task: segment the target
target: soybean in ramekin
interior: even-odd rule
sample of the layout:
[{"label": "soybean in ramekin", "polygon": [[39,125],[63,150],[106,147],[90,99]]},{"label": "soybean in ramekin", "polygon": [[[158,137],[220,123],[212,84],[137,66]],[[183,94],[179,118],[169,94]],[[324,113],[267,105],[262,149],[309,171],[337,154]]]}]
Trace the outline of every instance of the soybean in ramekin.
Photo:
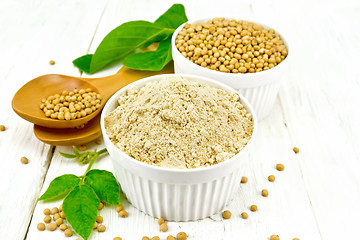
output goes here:
[{"label": "soybean in ramekin", "polygon": [[[202,19],[190,23],[186,23],[178,27],[174,33],[172,39],[172,54],[174,62],[175,73],[193,74],[210,78],[221,82],[234,88],[244,95],[250,102],[254,108],[260,121],[270,114],[274,104],[283,79],[285,78],[289,63],[289,57],[291,52],[287,41],[284,37],[276,28],[272,28],[266,25],[253,20],[247,20],[247,22],[254,23],[266,29],[274,29],[274,31],[280,38],[286,47],[287,54],[285,59],[272,68],[258,72],[250,73],[232,73],[222,72],[204,67],[192,62],[181,54],[177,48],[175,43],[177,36],[186,24],[204,23],[213,19]],[[248,34],[240,38],[247,38]],[[230,20],[234,18],[224,18]]]}]

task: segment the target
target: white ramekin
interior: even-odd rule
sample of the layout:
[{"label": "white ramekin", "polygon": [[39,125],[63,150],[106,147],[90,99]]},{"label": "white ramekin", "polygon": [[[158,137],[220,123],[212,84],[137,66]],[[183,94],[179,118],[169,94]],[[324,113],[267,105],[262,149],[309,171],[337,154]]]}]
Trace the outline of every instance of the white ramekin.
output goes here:
[{"label": "white ramekin", "polygon": [[[245,98],[239,94],[242,103],[253,116],[254,128],[252,136],[246,147],[233,157],[219,164],[204,168],[188,169],[173,169],[155,166],[150,165],[136,160],[120,150],[111,142],[106,132],[104,124],[104,117],[118,106],[118,100],[120,95],[124,95],[129,87],[136,86],[140,88],[149,82],[159,80],[169,76],[174,76],[174,74],[165,74],[145,78],[128,85],[117,92],[110,98],[104,107],[101,117],[101,127],[104,138],[104,143],[111,157],[117,179],[120,183],[123,191],[126,195],[129,201],[138,209],[156,218],[162,217],[168,220],[177,221],[184,221],[200,219],[207,217],[222,210],[229,202],[233,197],[239,186],[243,170],[248,163],[249,159],[248,155],[253,144],[257,129],[257,119],[253,109]],[[235,92],[231,87],[213,80],[198,76],[182,74],[175,74],[191,80],[210,85],[210,86]]]},{"label": "white ramekin", "polygon": [[[285,78],[289,63],[290,52],[288,43],[282,34],[275,29],[275,32],[278,33],[286,46],[288,51],[287,57],[279,64],[273,68],[264,71],[253,73],[248,73],[244,74],[240,73],[226,73],[202,67],[190,61],[179,52],[175,45],[175,40],[178,34],[185,25],[185,23],[177,28],[172,37],[172,55],[174,62],[175,73],[184,74],[192,74],[207,77],[219,81],[232,87],[240,92],[244,96],[247,98],[253,107],[257,115],[259,121],[269,115],[273,107],[283,79]],[[253,20],[241,19],[251,22],[253,22],[264,27],[265,29],[269,29],[271,27]],[[201,22],[205,22],[211,19],[203,19],[192,22],[190,24]],[[227,18],[231,20],[235,18]]]}]

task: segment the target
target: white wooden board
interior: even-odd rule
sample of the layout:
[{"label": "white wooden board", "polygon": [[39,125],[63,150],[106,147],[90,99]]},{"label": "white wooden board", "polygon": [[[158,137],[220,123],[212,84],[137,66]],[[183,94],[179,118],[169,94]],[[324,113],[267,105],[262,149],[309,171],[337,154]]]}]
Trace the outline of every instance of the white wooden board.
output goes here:
[{"label": "white wooden board", "polygon": [[[244,1],[226,0],[220,1],[183,1],[189,20],[213,16],[227,16],[243,18],[255,18],[276,25],[288,36],[293,53],[290,71],[281,89],[272,114],[260,124],[256,145],[257,150],[252,156],[247,171],[248,183],[243,185],[227,208],[234,214],[230,220],[223,220],[220,213],[203,220],[187,222],[169,222],[169,232],[160,233],[156,219],[144,214],[131,206],[126,206],[130,216],[124,219],[118,217],[114,207],[108,206],[101,211],[107,230],[103,233],[93,232],[90,239],[112,239],[117,236],[127,239],[139,239],[143,236],[159,236],[164,240],[168,234],[174,235],[181,230],[187,232],[190,239],[255,239],[268,239],[270,235],[277,234],[283,239],[356,239],[358,224],[360,192],[360,107],[360,75],[358,71],[358,54],[360,50],[360,5],[354,1],[336,2],[312,1]],[[40,142],[34,137],[31,125],[16,115],[11,108],[11,100],[16,90],[28,81],[40,75],[52,73],[80,76],[79,72],[72,64],[73,59],[87,53],[93,53],[105,35],[114,28],[124,22],[138,19],[153,21],[176,1],[152,1],[80,0],[50,1],[39,0],[35,1],[1,1],[0,6],[0,92],[0,123],[7,127],[6,131],[0,133],[0,149],[2,153],[0,175],[0,239],[65,239],[62,232],[37,231],[36,226],[44,217],[43,208],[57,206],[60,202],[49,203],[37,202],[37,198],[43,193],[54,178],[65,173],[82,174],[87,168],[60,156],[57,151],[71,152],[71,147],[52,147]],[[108,155],[95,163],[93,168],[112,170],[111,159]],[[84,77],[102,77],[118,72],[119,64],[93,75],[83,74]],[[283,163],[286,171],[278,172],[275,168],[276,163]],[[31,162],[27,165],[20,164],[21,156],[27,156]],[[266,199],[259,194],[264,187],[270,191]],[[257,204],[259,209],[255,214],[249,210],[251,204]],[[277,177],[273,184],[266,180],[271,173]],[[249,219],[245,220],[240,217],[242,211],[249,213]],[[300,148],[300,154],[294,154],[292,149],[295,145]],[[89,143],[88,148],[102,148],[94,143]],[[47,63],[53,58],[57,63],[52,66]]]}]

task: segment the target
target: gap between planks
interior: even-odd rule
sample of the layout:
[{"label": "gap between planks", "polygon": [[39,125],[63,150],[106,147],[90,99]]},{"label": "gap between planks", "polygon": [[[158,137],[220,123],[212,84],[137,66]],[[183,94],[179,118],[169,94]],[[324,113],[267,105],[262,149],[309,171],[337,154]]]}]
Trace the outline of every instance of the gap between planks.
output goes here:
[{"label": "gap between planks", "polygon": [[[296,160],[300,173],[303,185],[306,192],[314,219],[316,223],[316,227],[317,227],[320,238],[323,240],[323,237],[321,232],[319,223],[313,206],[312,203],[309,191],[305,183],[304,174],[303,175],[303,170],[299,162],[299,156],[297,155],[295,155]],[[285,129],[286,128],[290,139],[294,142],[293,139],[291,132],[286,121],[285,114],[285,110],[280,96],[281,92],[280,92],[277,98],[278,100],[281,113],[282,120],[285,125]],[[293,144],[294,146],[296,145],[294,144]]]},{"label": "gap between planks", "polygon": [[[45,170],[43,181],[41,183],[40,189],[42,189],[46,178],[46,176],[51,164],[53,156],[54,156],[55,146],[51,146],[49,150],[46,158],[46,162],[49,162],[47,166],[46,171]],[[36,205],[38,204],[34,204],[33,208],[31,210],[31,215],[24,238],[24,240],[26,239],[33,219],[33,214],[36,208]],[[45,149],[45,143],[42,150],[43,153]],[[40,190],[39,195],[41,192]]]},{"label": "gap between planks", "polygon": [[[94,33],[90,41],[88,48],[86,52],[86,54],[89,54],[89,52],[91,48],[93,41],[96,35],[100,24],[105,12],[107,7],[107,3],[106,3],[99,18],[99,20],[95,28]],[[83,75],[83,73],[81,70],[80,72],[80,77],[84,76]]]}]

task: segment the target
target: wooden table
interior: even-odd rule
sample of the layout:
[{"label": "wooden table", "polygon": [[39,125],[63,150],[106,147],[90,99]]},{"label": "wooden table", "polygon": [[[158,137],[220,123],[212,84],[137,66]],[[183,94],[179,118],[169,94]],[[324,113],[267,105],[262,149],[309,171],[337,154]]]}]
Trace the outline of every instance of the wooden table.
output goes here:
[{"label": "wooden table", "polygon": [[[360,216],[360,79],[359,68],[360,38],[360,6],[354,1],[299,1],[293,2],[282,0],[268,1],[228,0],[220,1],[183,1],[190,20],[212,16],[234,16],[240,18],[256,18],[271,25],[280,27],[288,37],[293,51],[293,57],[288,78],[283,84],[271,115],[260,123],[256,145],[257,151],[251,155],[251,161],[247,170],[248,183],[242,185],[234,200],[227,207],[233,214],[231,219],[225,220],[218,214],[202,220],[190,222],[169,222],[169,232],[160,234],[157,220],[144,214],[131,206],[127,206],[128,218],[119,218],[113,207],[106,207],[101,211],[107,230],[103,233],[93,232],[90,239],[112,239],[117,236],[127,239],[141,239],[143,235],[152,236],[159,235],[163,240],[169,234],[185,231],[191,240],[248,239],[268,239],[273,234],[278,234],[282,240],[297,238],[302,240],[359,239]],[[51,1],[39,0],[3,1],[0,4],[0,123],[6,126],[6,130],[0,133],[1,166],[0,171],[0,238],[10,240],[65,239],[63,232],[37,231],[36,226],[43,218],[43,209],[60,205],[60,202],[49,203],[37,202],[37,198],[42,194],[55,177],[67,173],[82,174],[86,167],[59,156],[59,151],[70,152],[72,148],[50,146],[39,141],[34,136],[31,124],[18,117],[11,109],[11,97],[26,82],[40,75],[54,73],[76,76],[82,76],[73,65],[72,60],[86,53],[93,53],[105,35],[114,28],[124,22],[138,19],[153,21],[176,1],[74,0]],[[111,159],[107,156],[95,163],[94,168],[112,170]],[[90,77],[106,76],[115,73],[121,66],[113,66]],[[285,164],[285,171],[279,172],[274,169],[277,163]],[[258,204],[258,211],[253,213],[248,210],[251,204]],[[265,199],[260,193],[263,188],[269,189],[269,196]],[[277,177],[273,184],[266,180],[271,173]],[[244,210],[250,214],[246,221],[239,216]],[[19,161],[24,155],[30,160],[26,166]],[[87,148],[102,148],[94,143],[88,143]],[[301,151],[296,154],[291,150],[296,145]],[[57,64],[48,65],[52,58]]]}]

